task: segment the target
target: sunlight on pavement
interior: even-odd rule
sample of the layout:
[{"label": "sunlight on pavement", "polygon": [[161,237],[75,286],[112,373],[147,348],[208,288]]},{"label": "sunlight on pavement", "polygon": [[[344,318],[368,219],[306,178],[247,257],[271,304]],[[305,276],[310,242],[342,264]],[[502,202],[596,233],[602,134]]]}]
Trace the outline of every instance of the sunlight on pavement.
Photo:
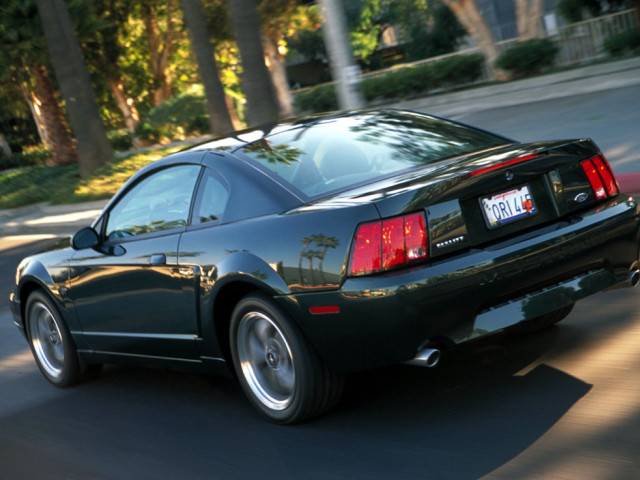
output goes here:
[{"label": "sunlight on pavement", "polygon": [[28,349],[24,351],[5,358],[0,359],[0,374],[4,373],[13,369],[24,368],[24,367],[33,365],[34,361],[31,353]]},{"label": "sunlight on pavement", "polygon": [[[605,330],[597,343],[590,342],[566,355],[557,352],[548,354],[538,363],[546,363],[593,386],[592,390],[575,404],[557,423],[513,462],[508,463],[490,474],[486,478],[562,479],[567,478],[638,478],[634,473],[639,471],[637,452],[640,447],[640,434],[620,438],[620,433],[625,431],[624,427],[639,422],[640,415],[640,316],[635,315],[632,323],[619,331]],[[623,442],[630,447],[621,451],[614,446],[618,442]],[[520,373],[520,376],[536,366],[531,365]]]},{"label": "sunlight on pavement", "polygon": [[65,214],[46,216],[36,219],[24,221],[24,225],[32,225],[53,224],[74,222],[84,220],[93,220],[101,213],[102,209],[97,209],[93,210],[90,210]]},{"label": "sunlight on pavement", "polygon": [[0,238],[0,252],[13,248],[20,246],[27,243],[43,240],[46,240],[56,238],[56,235],[48,234],[34,234],[32,235],[19,235],[5,236]]}]

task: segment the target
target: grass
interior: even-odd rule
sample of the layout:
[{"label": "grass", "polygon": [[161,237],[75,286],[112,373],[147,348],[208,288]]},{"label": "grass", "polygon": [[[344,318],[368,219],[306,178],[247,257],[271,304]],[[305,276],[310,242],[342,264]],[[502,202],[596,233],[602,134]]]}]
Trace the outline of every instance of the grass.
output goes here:
[{"label": "grass", "polygon": [[40,202],[49,202],[53,204],[68,204],[109,198],[138,170],[149,163],[182,149],[185,145],[149,150],[123,157],[115,157],[107,164],[101,167],[90,177],[82,179],[77,165],[65,166],[40,166],[26,167],[0,173],[0,209],[14,208]]}]

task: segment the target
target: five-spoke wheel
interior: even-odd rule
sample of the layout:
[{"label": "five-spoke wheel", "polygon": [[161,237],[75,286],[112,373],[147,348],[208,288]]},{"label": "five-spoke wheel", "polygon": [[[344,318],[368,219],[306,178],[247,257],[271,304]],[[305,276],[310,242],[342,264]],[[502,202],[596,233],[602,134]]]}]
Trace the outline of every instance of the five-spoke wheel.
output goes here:
[{"label": "five-spoke wheel", "polygon": [[316,354],[309,346],[297,328],[273,301],[265,295],[257,293],[244,297],[235,308],[232,316],[230,332],[230,343],[234,366],[244,391],[257,409],[270,420],[280,423],[295,423],[305,420],[321,413],[336,403],[342,391],[343,377],[332,373],[325,368]]},{"label": "five-spoke wheel", "polygon": [[29,296],[26,306],[26,327],[31,348],[38,366],[46,378],[55,385],[62,387],[70,385],[78,380],[79,372],[79,364],[74,345],[60,314],[55,306],[47,296],[39,291],[35,291]]}]

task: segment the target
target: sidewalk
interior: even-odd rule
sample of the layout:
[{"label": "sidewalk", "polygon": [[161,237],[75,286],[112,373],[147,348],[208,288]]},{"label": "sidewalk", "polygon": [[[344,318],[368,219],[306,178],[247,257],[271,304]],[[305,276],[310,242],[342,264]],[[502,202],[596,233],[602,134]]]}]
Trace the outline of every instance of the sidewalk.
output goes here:
[{"label": "sidewalk", "polygon": [[[385,106],[411,109],[448,117],[453,117],[487,109],[519,105],[551,99],[596,92],[636,85],[640,85],[640,56],[627,59],[606,63],[506,83],[474,88],[466,90],[394,102]],[[108,201],[99,201],[67,205],[51,205],[44,203],[8,210],[0,210],[0,236],[5,237],[19,235],[51,235],[60,236],[71,235],[81,228],[90,225]],[[617,176],[622,191],[636,195],[640,195],[640,171]]]},{"label": "sidewalk", "polygon": [[50,205],[46,203],[40,203],[14,209],[0,210],[0,235],[3,237],[19,235],[42,235],[47,234],[57,236],[71,235],[84,226],[90,226],[106,204],[108,200],[89,202],[66,205]]}]

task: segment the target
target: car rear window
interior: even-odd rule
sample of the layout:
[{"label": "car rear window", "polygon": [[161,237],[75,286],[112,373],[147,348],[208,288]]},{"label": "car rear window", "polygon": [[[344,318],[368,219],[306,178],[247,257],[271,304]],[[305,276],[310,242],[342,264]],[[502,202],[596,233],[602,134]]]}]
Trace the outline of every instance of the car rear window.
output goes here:
[{"label": "car rear window", "polygon": [[286,131],[271,135],[245,146],[241,150],[270,174],[291,185],[308,197],[316,197],[336,191],[446,159],[472,152],[510,143],[507,139],[476,129],[452,122],[416,113],[393,111],[382,111],[327,118],[320,117],[315,121],[298,126]]}]

